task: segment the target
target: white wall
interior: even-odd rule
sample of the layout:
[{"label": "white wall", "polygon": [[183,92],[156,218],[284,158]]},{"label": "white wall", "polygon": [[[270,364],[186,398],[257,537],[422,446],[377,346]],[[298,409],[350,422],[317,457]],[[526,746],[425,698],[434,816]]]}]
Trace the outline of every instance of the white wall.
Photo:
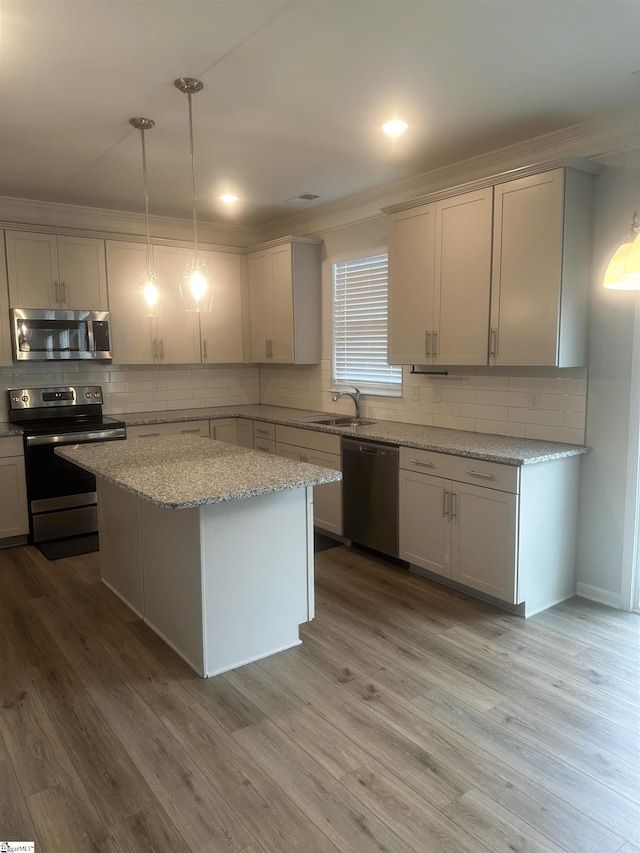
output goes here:
[{"label": "white wall", "polygon": [[635,305],[637,297],[632,293],[604,290],[601,285],[604,270],[614,250],[628,232],[634,207],[640,209],[640,150],[606,160],[607,167],[597,181],[594,241],[586,442],[591,448],[590,454],[583,459],[581,493],[578,568],[578,590],[580,594],[616,606],[622,606],[624,525],[627,485],[630,474],[628,456]]}]

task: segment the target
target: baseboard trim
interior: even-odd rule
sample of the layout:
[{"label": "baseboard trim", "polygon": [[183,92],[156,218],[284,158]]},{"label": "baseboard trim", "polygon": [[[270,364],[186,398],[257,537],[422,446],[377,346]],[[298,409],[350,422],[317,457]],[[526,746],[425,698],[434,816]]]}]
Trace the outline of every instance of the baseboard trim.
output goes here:
[{"label": "baseboard trim", "polygon": [[578,582],[576,586],[576,595],[594,602],[602,604],[617,609],[622,610],[620,593],[616,593],[593,585]]}]

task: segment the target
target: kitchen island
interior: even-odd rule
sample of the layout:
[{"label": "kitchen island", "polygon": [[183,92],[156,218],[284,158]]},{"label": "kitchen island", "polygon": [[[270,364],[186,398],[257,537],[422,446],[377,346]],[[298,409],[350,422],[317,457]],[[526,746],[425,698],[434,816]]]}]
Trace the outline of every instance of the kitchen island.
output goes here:
[{"label": "kitchen island", "polygon": [[86,444],[56,449],[59,455],[96,475],[98,487],[101,579],[199,674],[206,678],[299,644],[299,625],[314,616],[313,563],[313,486],[340,480],[341,473],[194,436],[179,436]]}]

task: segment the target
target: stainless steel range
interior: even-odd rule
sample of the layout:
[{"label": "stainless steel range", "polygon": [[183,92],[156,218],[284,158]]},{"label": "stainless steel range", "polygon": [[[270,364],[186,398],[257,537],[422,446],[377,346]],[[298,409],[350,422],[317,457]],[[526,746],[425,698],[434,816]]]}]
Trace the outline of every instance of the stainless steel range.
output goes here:
[{"label": "stainless steel range", "polygon": [[30,523],[30,541],[37,543],[94,533],[98,528],[96,485],[94,476],[62,459],[53,452],[57,446],[90,442],[126,439],[125,423],[102,415],[102,391],[100,386],[65,386],[44,388],[9,389],[9,421],[23,427],[28,502]]}]

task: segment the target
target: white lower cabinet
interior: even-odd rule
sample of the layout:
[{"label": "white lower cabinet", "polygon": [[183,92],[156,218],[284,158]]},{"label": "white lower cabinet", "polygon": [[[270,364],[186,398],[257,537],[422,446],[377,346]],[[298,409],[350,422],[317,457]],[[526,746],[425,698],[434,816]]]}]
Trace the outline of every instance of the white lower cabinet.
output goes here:
[{"label": "white lower cabinet", "polygon": [[23,446],[22,438],[17,435],[0,439],[0,540],[27,534],[29,530]]},{"label": "white lower cabinet", "polygon": [[[276,425],[276,454],[285,457],[331,469],[341,471],[341,444],[339,436],[321,432],[285,426]],[[336,482],[314,487],[314,526],[337,535],[342,535],[342,482]]]},{"label": "white lower cabinet", "polygon": [[253,422],[253,449],[272,454],[276,453],[275,424],[259,421]]},{"label": "white lower cabinet", "polygon": [[236,418],[237,436],[236,445],[250,449],[254,449],[253,421],[246,418]]},{"label": "white lower cabinet", "polygon": [[237,423],[235,418],[224,418],[226,419],[210,420],[210,439],[225,442],[230,444],[237,445]]},{"label": "white lower cabinet", "polygon": [[576,456],[520,467],[401,447],[399,481],[400,555],[416,572],[441,577],[511,605],[519,605],[523,615],[531,615],[571,596],[575,591],[577,520],[580,457]]},{"label": "white lower cabinet", "polygon": [[186,434],[187,435],[197,435],[210,438],[209,420],[200,420],[198,421],[189,421],[143,425],[137,425],[127,426],[127,439],[138,438],[150,438],[162,436]]}]

